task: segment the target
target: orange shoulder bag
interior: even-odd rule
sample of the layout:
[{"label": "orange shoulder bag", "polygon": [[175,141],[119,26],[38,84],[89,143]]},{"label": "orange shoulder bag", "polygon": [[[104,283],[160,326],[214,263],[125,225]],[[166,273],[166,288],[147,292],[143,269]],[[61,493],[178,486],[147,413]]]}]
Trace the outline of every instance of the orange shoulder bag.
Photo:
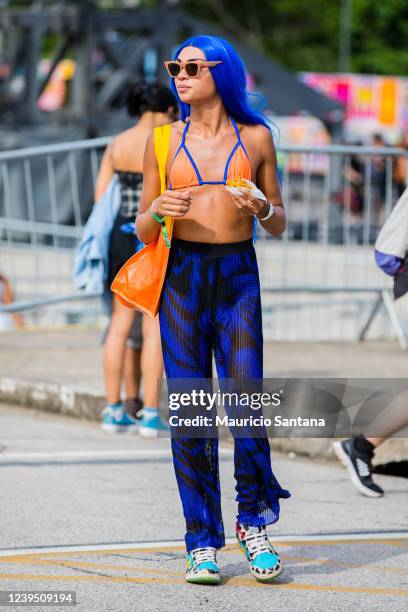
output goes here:
[{"label": "orange shoulder bag", "polygon": [[[166,273],[170,249],[170,244],[173,228],[174,218],[166,216],[157,240],[148,244],[130,258],[121,268],[112,282],[111,289],[118,297],[121,302],[127,307],[140,310],[154,318],[159,310],[160,297]],[[158,164],[162,194],[166,189],[166,176],[165,171],[170,139],[170,124],[154,128],[154,149]]]}]

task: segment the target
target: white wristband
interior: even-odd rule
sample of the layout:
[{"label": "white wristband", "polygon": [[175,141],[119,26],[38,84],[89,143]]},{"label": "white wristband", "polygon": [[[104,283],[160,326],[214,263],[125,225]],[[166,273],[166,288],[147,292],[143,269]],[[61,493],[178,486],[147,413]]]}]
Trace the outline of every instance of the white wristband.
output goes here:
[{"label": "white wristband", "polygon": [[265,217],[261,218],[256,217],[259,221],[263,221],[268,219],[273,215],[274,211],[274,206],[269,202],[268,201],[269,206],[269,210],[267,215]]}]

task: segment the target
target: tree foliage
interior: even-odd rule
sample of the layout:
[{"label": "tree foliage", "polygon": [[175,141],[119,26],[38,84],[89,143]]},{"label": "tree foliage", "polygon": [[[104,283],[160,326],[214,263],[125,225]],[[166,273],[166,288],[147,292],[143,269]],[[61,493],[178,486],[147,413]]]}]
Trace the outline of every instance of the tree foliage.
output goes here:
[{"label": "tree foliage", "polygon": [[[250,0],[239,2],[235,0],[180,0],[181,7],[192,16],[200,17],[223,27],[226,34],[231,33],[261,50],[283,65],[294,71],[315,71],[334,72],[339,70],[339,56],[341,7],[345,0]],[[351,17],[351,54],[350,71],[377,74],[408,75],[408,0],[349,0],[352,6]],[[122,8],[128,6],[149,8],[159,4],[159,0],[93,0],[102,9]],[[47,6],[54,3],[49,0],[8,0],[7,5],[14,8],[37,4]],[[77,4],[85,0],[64,0],[64,4]]]},{"label": "tree foliage", "polygon": [[[233,33],[262,50],[283,65],[295,71],[338,71],[339,59],[341,0],[252,0],[238,3],[234,0],[184,0],[183,7],[189,13],[223,25],[227,32]],[[351,33],[351,54],[350,71],[367,73],[408,75],[408,0],[387,0],[380,2],[369,0],[352,0]]]}]

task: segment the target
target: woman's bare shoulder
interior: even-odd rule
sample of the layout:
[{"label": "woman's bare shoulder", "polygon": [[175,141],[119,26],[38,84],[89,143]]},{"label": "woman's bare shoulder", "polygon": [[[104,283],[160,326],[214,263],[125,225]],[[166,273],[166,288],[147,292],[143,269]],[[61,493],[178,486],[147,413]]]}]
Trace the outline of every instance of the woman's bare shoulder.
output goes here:
[{"label": "woman's bare shoulder", "polygon": [[[185,123],[181,121],[177,121],[166,125],[170,125],[171,129],[171,136],[179,134],[181,136]],[[149,133],[147,141],[151,146],[153,146],[154,136],[154,129],[152,128]]]},{"label": "woman's bare shoulder", "polygon": [[135,131],[136,133],[136,127],[138,126],[133,126],[121,132],[115,136],[114,141],[116,143],[119,145],[123,143],[125,143],[130,139],[134,139]]},{"label": "woman's bare shoulder", "polygon": [[170,124],[170,126],[173,132],[178,134],[182,134],[186,124],[184,121],[180,120],[179,120]]},{"label": "woman's bare shoulder", "polygon": [[111,157],[115,162],[120,158],[124,151],[126,151],[130,143],[134,146],[135,139],[134,130],[134,126],[128,129],[121,132],[114,137],[111,142],[109,146]]},{"label": "woman's bare shoulder", "polygon": [[272,135],[270,129],[266,126],[262,124],[245,124],[241,123],[243,124],[239,124],[241,134],[245,134],[249,138],[259,144],[272,141]]}]

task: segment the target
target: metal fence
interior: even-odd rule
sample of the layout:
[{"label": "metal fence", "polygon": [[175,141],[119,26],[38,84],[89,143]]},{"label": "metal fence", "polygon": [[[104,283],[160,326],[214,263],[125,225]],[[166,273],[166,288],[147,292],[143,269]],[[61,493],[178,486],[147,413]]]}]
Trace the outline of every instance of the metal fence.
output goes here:
[{"label": "metal fence", "polygon": [[[381,291],[390,288],[392,281],[376,268],[373,255],[373,244],[379,228],[398,199],[392,166],[397,155],[407,155],[404,150],[393,148],[336,146],[314,147],[287,147],[278,148],[278,159],[281,172],[283,198],[288,220],[287,230],[278,238],[270,236],[258,225],[257,251],[262,284],[265,337],[286,340],[357,339]],[[103,138],[0,153],[0,270],[9,276],[19,301],[46,299],[72,293],[72,254],[93,203],[92,196],[101,154],[109,139]],[[72,307],[72,303],[42,310],[37,309],[27,316],[34,322],[72,321],[96,316],[95,305],[85,307],[85,302]],[[368,331],[370,338],[389,337],[396,333],[384,308],[376,317]]]},{"label": "metal fence", "polygon": [[[9,276],[18,301],[37,305],[24,316],[30,323],[50,325],[67,322],[92,322],[99,318],[101,311],[97,301],[57,301],[51,308],[48,301],[59,296],[71,295],[73,291],[72,271],[74,250],[80,238],[83,226],[92,207],[92,196],[102,153],[110,138],[91,140],[28,148],[0,153],[0,270]],[[48,307],[39,308],[40,302],[48,302]]]}]

